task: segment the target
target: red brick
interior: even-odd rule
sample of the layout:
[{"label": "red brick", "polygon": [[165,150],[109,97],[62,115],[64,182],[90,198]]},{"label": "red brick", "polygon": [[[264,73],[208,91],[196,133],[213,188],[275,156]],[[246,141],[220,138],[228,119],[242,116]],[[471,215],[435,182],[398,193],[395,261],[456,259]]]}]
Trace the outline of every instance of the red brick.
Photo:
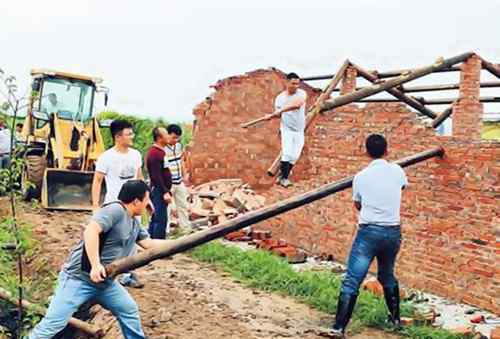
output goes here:
[{"label": "red brick", "polygon": [[490,339],[500,339],[500,327],[495,327],[497,328],[493,329],[490,335]]},{"label": "red brick", "polygon": [[251,240],[251,239],[244,230],[240,230],[238,231],[237,231],[227,234],[224,238],[229,241],[247,241]]},{"label": "red brick", "polygon": [[370,277],[365,280],[362,284],[362,288],[369,291],[374,294],[378,296],[383,296],[383,288],[379,281],[375,278],[374,277]]},{"label": "red brick", "polygon": [[251,235],[251,237],[255,240],[262,240],[271,238],[272,232],[268,230],[252,230]]},{"label": "red brick", "polygon": [[286,257],[288,262],[291,263],[302,263],[306,261],[307,257],[306,253],[303,251],[296,248],[292,246],[287,246],[283,247],[277,247],[272,249],[272,252],[280,256],[285,257]]}]

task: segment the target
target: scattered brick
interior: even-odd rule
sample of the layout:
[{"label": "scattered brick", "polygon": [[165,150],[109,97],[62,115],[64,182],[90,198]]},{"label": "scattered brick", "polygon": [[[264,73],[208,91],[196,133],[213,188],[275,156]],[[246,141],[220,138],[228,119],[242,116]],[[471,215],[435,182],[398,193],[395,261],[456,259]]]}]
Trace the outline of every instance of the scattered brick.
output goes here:
[{"label": "scattered brick", "polygon": [[257,240],[261,240],[270,239],[272,235],[271,231],[267,230],[252,230],[251,235],[252,239]]},{"label": "scattered brick", "polygon": [[369,291],[374,294],[381,297],[384,295],[383,288],[379,281],[374,277],[368,277],[362,284],[362,288]]},{"label": "scattered brick", "polygon": [[500,339],[500,327],[497,327],[493,329],[490,335],[490,339]]}]

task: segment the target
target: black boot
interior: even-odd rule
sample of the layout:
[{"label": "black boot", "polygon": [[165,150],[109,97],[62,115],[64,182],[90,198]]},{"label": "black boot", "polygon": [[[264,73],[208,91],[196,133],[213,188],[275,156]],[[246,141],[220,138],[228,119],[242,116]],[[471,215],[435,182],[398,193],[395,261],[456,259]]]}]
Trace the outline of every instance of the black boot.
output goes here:
[{"label": "black boot", "polygon": [[384,295],[385,299],[389,312],[389,322],[397,329],[401,328],[400,311],[400,297],[399,286],[397,283],[394,287],[388,288],[384,288]]},{"label": "black boot", "polygon": [[350,319],[355,305],[356,303],[357,295],[350,295],[341,293],[339,297],[336,315],[336,319],[331,334],[333,338],[344,338],[345,330]]},{"label": "black boot", "polygon": [[283,173],[286,171],[285,166],[286,166],[286,162],[282,161],[280,163],[280,167],[278,175],[278,182],[282,177]]},{"label": "black boot", "polygon": [[284,179],[288,179],[289,174],[291,169],[291,164],[288,162],[282,161],[281,164],[281,178]]}]

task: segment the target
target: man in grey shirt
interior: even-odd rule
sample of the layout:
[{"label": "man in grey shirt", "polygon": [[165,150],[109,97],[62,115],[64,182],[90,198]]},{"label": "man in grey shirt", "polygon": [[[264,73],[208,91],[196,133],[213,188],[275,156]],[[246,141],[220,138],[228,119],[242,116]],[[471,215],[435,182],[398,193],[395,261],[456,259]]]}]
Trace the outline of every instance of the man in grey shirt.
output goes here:
[{"label": "man in grey shirt", "polygon": [[149,188],[142,180],[130,180],[123,184],[118,196],[118,201],[108,203],[96,212],[84,231],[83,240],[74,248],[59,275],[57,288],[45,316],[30,334],[29,339],[51,338],[66,327],[69,319],[80,306],[90,299],[96,300],[100,305],[109,310],[117,317],[124,337],[128,339],[145,338],[141,325],[137,305],[124,287],[106,276],[105,266],[118,259],[131,255],[136,243],[144,249],[150,249],[166,242],[167,240],[150,239],[148,234],[141,226],[136,217],[142,214],[149,202]]},{"label": "man in grey shirt", "polygon": [[287,76],[287,85],[286,90],[280,93],[275,100],[275,112],[266,116],[268,120],[275,118],[281,118],[281,124],[280,128],[282,152],[279,181],[280,185],[284,187],[288,187],[292,184],[288,178],[292,168],[299,158],[304,145],[305,115],[305,110],[307,95],[305,91],[299,88],[300,82],[299,76],[295,73],[289,73]]}]

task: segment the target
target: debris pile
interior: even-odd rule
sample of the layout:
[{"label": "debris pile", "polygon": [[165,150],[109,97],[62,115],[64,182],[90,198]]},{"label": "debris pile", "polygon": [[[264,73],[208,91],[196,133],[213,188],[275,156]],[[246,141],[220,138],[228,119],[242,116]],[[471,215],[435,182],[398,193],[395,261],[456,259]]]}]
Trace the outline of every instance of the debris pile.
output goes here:
[{"label": "debris pile", "polygon": [[190,219],[194,228],[202,229],[208,227],[222,223],[239,215],[249,211],[256,210],[264,206],[266,199],[261,195],[256,194],[251,188],[240,179],[221,179],[200,185],[192,189],[190,200],[191,204]]}]

